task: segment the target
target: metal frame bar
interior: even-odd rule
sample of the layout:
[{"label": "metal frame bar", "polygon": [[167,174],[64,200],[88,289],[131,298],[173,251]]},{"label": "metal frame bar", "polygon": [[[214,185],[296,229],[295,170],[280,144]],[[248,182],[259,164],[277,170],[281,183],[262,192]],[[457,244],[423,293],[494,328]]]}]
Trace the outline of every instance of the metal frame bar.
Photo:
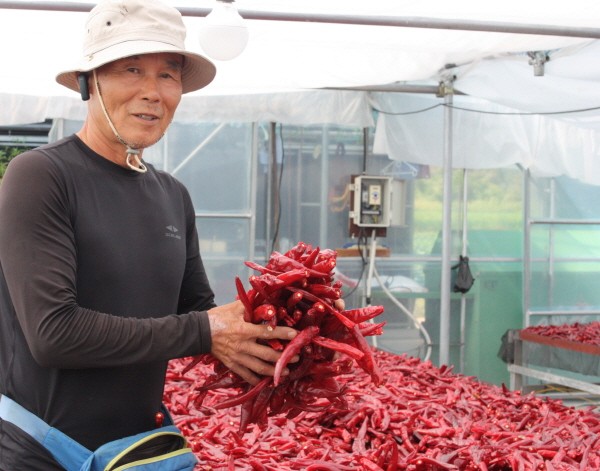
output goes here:
[{"label": "metal frame bar", "polygon": [[[512,378],[514,376],[525,376],[534,378],[551,383],[554,383],[573,388],[581,391],[585,391],[596,395],[600,395],[600,386],[575,379],[569,378],[556,374],[545,372],[522,366],[513,364],[507,366]],[[515,381],[514,385],[519,381],[515,379],[510,381]]]},{"label": "metal frame bar", "polygon": [[[585,38],[600,39],[600,28],[532,24],[525,24],[509,22],[485,21],[458,19],[448,19],[410,16],[352,15],[262,11],[237,9],[241,16],[249,20],[259,20],[345,24],[414,28],[493,32]],[[95,4],[91,3],[75,3],[60,1],[14,1],[0,0],[0,9],[85,12],[91,10]],[[204,17],[210,13],[211,8],[178,7],[183,16]]]},{"label": "metal frame bar", "polygon": [[[453,108],[445,105],[444,109],[443,160],[443,203],[442,226],[442,248],[440,302],[440,331],[439,354],[439,364],[450,365],[450,330],[451,298],[450,294],[451,280],[452,230],[451,224],[452,220],[452,181],[453,167],[452,163],[453,157]],[[444,103],[452,106],[453,101],[452,87],[448,86],[444,98]]]}]

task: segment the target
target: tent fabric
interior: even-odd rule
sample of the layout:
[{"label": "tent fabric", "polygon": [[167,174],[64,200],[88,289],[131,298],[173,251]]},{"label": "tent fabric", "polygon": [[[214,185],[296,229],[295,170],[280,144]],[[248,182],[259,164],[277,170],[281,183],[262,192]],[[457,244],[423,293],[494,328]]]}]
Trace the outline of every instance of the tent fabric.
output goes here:
[{"label": "tent fabric", "polygon": [[[600,42],[593,41],[574,47],[550,52],[543,76],[535,76],[526,54],[509,54],[493,59],[486,59],[455,69],[456,79],[453,87],[468,96],[455,96],[453,102],[453,166],[457,168],[485,169],[519,165],[539,177],[566,175],[586,183],[600,185],[600,56]],[[442,100],[434,97],[385,94],[378,93],[371,96],[374,108],[383,111],[382,116],[378,119],[375,152],[389,154],[392,159],[443,166],[442,142],[444,130]]]},{"label": "tent fabric", "polygon": [[[237,95],[233,94],[219,95],[189,96],[182,100],[174,118],[178,122],[248,122],[269,121],[300,125],[333,123],[346,126],[363,127],[373,126],[374,122],[367,93],[360,93],[336,90],[300,90],[275,93],[257,93]],[[41,122],[49,118],[83,121],[88,106],[77,97],[42,97],[18,94],[0,93],[0,125],[23,124]]]},{"label": "tent fabric", "polygon": [[[250,42],[243,54],[230,62],[217,62],[217,76],[212,85],[184,97],[175,119],[182,122],[273,121],[289,124],[336,124],[352,126],[377,126],[377,149],[394,159],[441,166],[443,107],[409,115],[376,113],[376,122],[372,110],[409,111],[443,103],[437,96],[359,91],[347,88],[394,84],[425,83],[433,86],[454,76],[453,88],[466,96],[455,95],[453,117],[454,167],[487,168],[519,164],[543,175],[563,174],[600,184],[597,168],[600,154],[600,43],[598,39],[493,32],[304,22],[249,20]],[[54,83],[54,75],[78,59],[85,12],[4,9],[0,0],[0,42],[3,46],[0,73],[0,125],[26,124],[52,118],[82,120],[86,108],[76,94]],[[600,3],[595,0],[573,0],[567,5],[556,0],[540,4],[515,0],[501,2],[421,0],[343,0],[289,0],[283,3],[266,0],[235,0],[240,11],[279,11],[366,16],[452,19],[527,25],[596,28],[600,25]],[[188,49],[201,52],[197,37],[203,18],[186,16]],[[542,77],[534,76],[528,51],[542,51],[550,55]],[[212,8],[212,0],[166,0],[177,7]],[[589,111],[556,113],[584,109]],[[473,107],[476,111],[458,109]]]},{"label": "tent fabric", "polygon": [[[453,155],[453,168],[480,169],[503,168],[517,165],[538,177],[568,176],[589,184],[600,185],[600,130],[574,125],[564,120],[546,116],[522,114],[517,110],[470,97],[455,97],[452,123]],[[374,152],[389,155],[391,159],[427,165],[443,166],[443,135],[444,129],[442,99],[425,96],[390,94],[374,94],[372,101],[376,109],[384,109],[388,112],[403,109],[407,114],[381,114],[377,121]]]}]

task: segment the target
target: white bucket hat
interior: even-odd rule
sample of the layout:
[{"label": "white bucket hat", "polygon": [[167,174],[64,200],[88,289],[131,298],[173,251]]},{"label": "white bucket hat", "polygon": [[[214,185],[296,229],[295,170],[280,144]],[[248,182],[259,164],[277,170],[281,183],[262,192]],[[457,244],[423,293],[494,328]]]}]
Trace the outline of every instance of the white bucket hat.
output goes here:
[{"label": "white bucket hat", "polygon": [[155,0],[103,0],[92,9],[87,19],[83,50],[83,58],[80,65],[70,70],[59,73],[56,77],[58,83],[74,91],[79,92],[77,76],[81,73],[89,72],[105,64],[127,57],[143,54],[168,52],[181,54],[185,57],[182,72],[182,82],[183,94],[205,87],[212,81],[216,73],[216,69],[213,63],[201,55],[186,51],[185,46],[186,29],[180,13],[177,9]]}]

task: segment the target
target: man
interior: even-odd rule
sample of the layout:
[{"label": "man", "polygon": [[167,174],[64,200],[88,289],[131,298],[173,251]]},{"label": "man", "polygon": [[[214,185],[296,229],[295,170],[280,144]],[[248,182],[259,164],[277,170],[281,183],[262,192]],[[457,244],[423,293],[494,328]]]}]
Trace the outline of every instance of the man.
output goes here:
[{"label": "man", "polygon": [[[185,188],[176,179],[142,161],[143,149],[159,141],[170,123],[183,94],[206,86],[216,74],[212,62],[184,49],[185,27],[177,10],[152,0],[103,1],[93,9],[87,21],[83,62],[77,68],[57,75],[58,82],[89,97],[87,118],[81,130],[75,135],[17,156],[10,164],[0,188],[0,392],[91,450],[109,441],[152,429],[161,404],[167,360],[210,352],[232,370],[254,385],[261,375],[272,375],[279,353],[256,342],[258,338],[291,339],[297,332],[284,326],[272,329],[243,322],[243,307],[239,301],[217,307],[200,256],[192,202]],[[0,419],[0,470],[52,471],[62,469],[42,446],[13,424]]]}]

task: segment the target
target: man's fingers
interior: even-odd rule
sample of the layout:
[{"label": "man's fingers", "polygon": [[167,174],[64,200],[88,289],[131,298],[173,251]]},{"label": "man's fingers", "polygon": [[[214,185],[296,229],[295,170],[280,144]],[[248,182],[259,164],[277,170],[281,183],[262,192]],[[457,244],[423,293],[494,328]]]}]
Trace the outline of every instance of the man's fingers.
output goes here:
[{"label": "man's fingers", "polygon": [[270,326],[264,325],[258,325],[252,324],[255,326],[257,334],[257,338],[268,339],[274,339],[291,340],[297,335],[297,331],[291,328],[287,327],[278,326],[274,328]]},{"label": "man's fingers", "polygon": [[[275,371],[274,362],[263,361],[261,358],[252,354],[246,354],[240,353],[236,359],[235,367],[230,368],[244,379],[252,384],[256,384],[260,379],[261,377],[268,376],[273,376]],[[284,374],[288,374],[287,370]]]}]

